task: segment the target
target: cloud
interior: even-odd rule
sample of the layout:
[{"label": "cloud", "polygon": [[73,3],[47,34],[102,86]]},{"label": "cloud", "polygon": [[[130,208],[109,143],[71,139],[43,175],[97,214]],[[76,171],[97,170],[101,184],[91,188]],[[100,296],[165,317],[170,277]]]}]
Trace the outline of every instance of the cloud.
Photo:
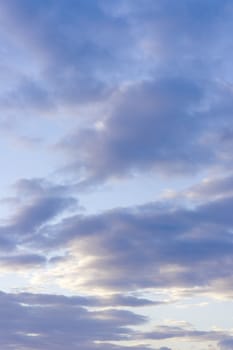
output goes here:
[{"label": "cloud", "polygon": [[[8,89],[3,89],[2,100],[10,109],[14,105],[41,111],[58,106],[88,104],[98,100],[104,103],[118,86],[125,82],[142,80],[152,74],[161,77],[174,75],[175,69],[178,75],[189,77],[210,77],[214,69],[214,78],[216,78],[216,68],[219,68],[219,75],[230,61],[224,53],[232,51],[230,33],[232,28],[231,15],[233,6],[229,0],[219,2],[207,1],[203,2],[190,0],[172,4],[166,1],[146,1],[142,3],[129,1],[107,2],[97,0],[90,5],[81,0],[73,1],[69,5],[63,0],[56,3],[52,0],[32,3],[28,0],[15,0],[0,5],[1,19],[4,24],[1,34],[11,44],[11,48],[22,64],[14,66],[15,75]],[[6,58],[6,65],[10,63]],[[11,66],[8,70],[13,71]]]},{"label": "cloud", "polygon": [[14,185],[14,189],[16,192],[16,197],[5,198],[4,201],[16,205],[15,209],[11,210],[11,216],[0,226],[1,242],[1,247],[3,250],[8,249],[16,249],[17,245],[25,241],[30,237],[36,235],[38,229],[48,222],[54,219],[69,209],[73,209],[78,207],[77,199],[67,193],[68,187],[60,185],[54,185],[43,179],[36,179],[21,179]]},{"label": "cloud", "polygon": [[221,3],[208,1],[204,3],[190,0],[170,5],[167,1],[147,1],[142,4],[138,2],[120,2],[116,7],[111,1],[107,8],[108,14],[114,12],[117,17],[125,20],[135,38],[135,45],[131,49],[140,61],[141,71],[137,73],[138,65],[134,63],[135,71],[134,78],[121,79],[109,101],[111,108],[104,115],[100,115],[96,125],[70,132],[58,145],[66,152],[65,167],[79,178],[82,185],[86,185],[143,172],[151,172],[168,176],[183,175],[206,171],[214,167],[231,167],[231,140],[232,90],[225,81],[230,79],[223,69],[229,64],[228,56],[219,53],[225,50],[230,50],[229,28],[232,26],[229,13],[233,10],[229,0]]},{"label": "cloud", "polygon": [[[49,144],[48,152],[58,155],[59,164],[50,177],[63,177],[58,183],[41,178],[21,179],[12,187],[16,194],[1,201],[9,204],[8,214],[0,224],[0,268],[7,285],[19,280],[28,290],[43,286],[46,291],[57,288],[68,293],[75,292],[76,296],[22,293],[18,294],[0,293],[0,347],[7,350],[73,349],[94,350],[150,350],[149,344],[160,350],[169,350],[176,341],[197,342],[207,345],[212,342],[222,350],[232,348],[232,333],[223,331],[199,330],[184,323],[157,325],[151,330],[149,320],[135,311],[169,304],[190,296],[205,296],[233,298],[233,270],[232,211],[233,207],[232,174],[232,114],[233,110],[232,87],[232,23],[233,8],[231,0],[181,0],[172,2],[167,0],[94,0],[56,0],[11,0],[0,3],[0,76],[0,95],[2,135],[10,140],[3,155],[7,158],[13,139],[29,147],[33,144],[44,147]],[[149,173],[155,180],[181,178],[191,182],[194,176],[204,176],[208,179],[159,201],[127,208],[118,208],[93,215],[80,213],[78,194],[83,188],[95,191],[100,184],[126,178]],[[35,173],[38,168],[34,165],[40,160],[35,156],[24,172]],[[160,296],[157,300],[144,297],[147,292]],[[19,153],[24,164],[25,151],[21,148]],[[169,295],[169,300],[161,299],[164,294]]]},{"label": "cloud", "polygon": [[225,331],[212,331],[214,330],[204,331],[196,330],[195,328],[191,329],[181,328],[183,327],[175,326],[160,325],[155,327],[154,331],[149,333],[145,333],[143,336],[147,339],[162,340],[162,339],[166,340],[168,339],[178,341],[182,339],[183,342],[187,342],[189,344],[194,342],[203,343],[203,344],[213,342],[218,346],[217,348],[223,350],[226,343],[226,350],[230,349],[227,344],[231,345],[232,338],[231,336],[231,332]]},{"label": "cloud", "polygon": [[228,350],[232,349],[233,343],[233,339],[232,337],[228,337],[230,338],[227,338],[221,341],[220,344],[220,350]]},{"label": "cloud", "polygon": [[[165,1],[146,1],[142,4],[138,1],[105,2],[97,0],[90,6],[81,0],[72,2],[69,6],[62,0],[55,4],[53,0],[36,2],[14,0],[0,5],[4,27],[9,29],[7,38],[13,45],[19,46],[24,61],[30,62],[27,73],[20,67],[18,76],[2,94],[2,101],[9,106],[16,106],[16,110],[33,106],[37,114],[50,113],[51,107],[59,117],[59,105],[66,116],[70,114],[74,116],[67,135],[59,144],[62,149],[67,151],[64,162],[64,166],[79,176],[81,183],[87,185],[113,178],[119,178],[146,171],[162,174],[185,175],[207,170],[211,167],[221,166],[230,167],[232,161],[231,144],[232,87],[225,81],[230,81],[229,68],[232,64],[225,52],[232,52],[230,33],[232,29],[232,3],[228,0],[222,2],[183,0],[172,5]],[[74,131],[74,122],[87,113],[71,111],[73,105],[80,108],[81,104],[88,110],[88,117],[84,124],[89,126]],[[93,119],[102,128],[97,128],[88,121]]]},{"label": "cloud", "polygon": [[111,91],[110,78],[114,77],[113,68],[117,63],[121,67],[122,57],[121,52],[128,51],[127,46],[131,40],[126,19],[117,17],[112,13],[107,13],[101,1],[96,1],[90,5],[82,1],[73,1],[69,5],[64,1],[43,1],[32,4],[27,0],[20,2],[15,0],[10,3],[1,5],[2,18],[6,28],[10,28],[8,35],[13,43],[17,47],[23,38],[24,45],[20,47],[24,58],[37,73],[32,75],[26,73],[19,77],[16,88],[12,88],[10,93],[6,94],[6,100],[16,97],[14,103],[20,107],[21,102],[27,109],[31,105],[40,109],[69,104],[74,105],[86,103],[105,98]]},{"label": "cloud", "polygon": [[[43,284],[45,286],[51,282],[59,285],[63,288],[74,291],[114,293],[119,292],[132,292],[138,289],[160,288],[180,289],[180,295],[200,294],[232,298],[232,285],[233,281],[232,268],[232,210],[233,200],[229,192],[225,197],[225,183],[222,177],[219,181],[215,180],[202,183],[203,197],[201,202],[194,205],[183,206],[175,201],[171,204],[170,200],[161,202],[149,203],[138,207],[120,208],[93,215],[72,215],[73,205],[78,209],[77,203],[70,194],[70,188],[62,185],[53,185],[41,179],[21,180],[14,186],[19,193],[15,214],[11,216],[6,224],[1,226],[2,246],[2,254],[0,258],[3,270],[27,270],[38,266],[40,271],[35,270],[31,282],[34,286]],[[164,301],[153,302],[131,296],[116,295],[109,299],[108,304],[126,306],[145,306],[151,303],[164,305]],[[192,193],[199,195],[200,187],[192,187]],[[11,253],[6,256],[6,251],[11,247]],[[61,215],[65,209],[68,215]]]},{"label": "cloud", "polygon": [[[200,155],[201,146],[193,146],[197,125],[196,121],[191,114],[191,108],[200,99],[201,91],[197,85],[185,79],[165,79],[160,81],[139,83],[134,86],[129,86],[121,96],[110,118],[105,121],[103,129],[88,129],[79,131],[71,137],[67,138],[63,143],[64,148],[69,150],[77,161],[77,168],[85,168],[89,177],[102,178],[110,176],[123,176],[126,172],[142,168],[165,167],[180,171],[189,163],[189,154],[192,153],[192,162],[195,168],[195,157],[198,163],[202,162]],[[203,161],[207,159],[203,156]]]},{"label": "cloud", "polygon": [[187,203],[192,206],[195,206],[199,204],[204,203],[207,201],[212,201],[225,198],[232,197],[233,191],[233,178],[231,173],[225,176],[221,175],[217,175],[213,176],[205,177],[200,182],[189,187],[181,191],[166,191],[162,194],[162,198],[163,198],[167,201],[171,200],[173,202],[175,201],[181,203]]},{"label": "cloud", "polygon": [[[60,295],[53,295],[24,293],[14,294],[0,292],[1,320],[1,332],[0,344],[5,349],[43,349],[48,346],[51,349],[62,349],[69,344],[69,349],[75,349],[79,346],[86,350],[110,349],[115,350],[124,350],[128,349],[143,350],[147,350],[152,349],[147,345],[138,345],[144,341],[149,342],[152,340],[163,341],[164,343],[168,340],[181,340],[190,344],[190,342],[199,342],[205,344],[211,341],[220,344],[220,349],[230,349],[231,339],[230,333],[226,331],[200,331],[195,329],[192,325],[186,326],[179,322],[168,325],[165,324],[154,326],[152,331],[148,332],[135,331],[130,328],[132,326],[145,325],[148,320],[146,318],[132,312],[119,309],[96,310],[95,306],[102,302],[96,298],[76,296],[72,297],[67,297]],[[165,345],[155,348],[159,350],[172,350]],[[121,345],[118,341],[124,340],[125,346]],[[136,339],[140,343],[137,345],[133,345]]]},{"label": "cloud", "polygon": [[131,290],[147,288],[187,288],[195,293],[195,288],[199,287],[203,292],[208,291],[228,295],[233,281],[232,270],[232,254],[233,250],[231,229],[232,225],[231,209],[233,204],[232,196],[212,201],[208,201],[194,208],[170,207],[159,209],[157,205],[152,203],[141,207],[117,209],[97,215],[85,216],[73,216],[57,224],[44,227],[35,241],[31,242],[32,246],[54,250],[66,247],[66,255],[64,259],[53,266],[49,272],[43,276],[45,280],[53,278],[62,286],[72,290],[77,290],[81,288],[85,290]]},{"label": "cloud", "polygon": [[[119,178],[147,171],[168,176],[189,175],[212,168],[216,165],[220,167],[229,167],[231,156],[231,144],[223,139],[227,125],[230,129],[229,115],[233,109],[231,93],[216,105],[214,96],[207,96],[207,90],[213,86],[200,81],[174,76],[131,84],[121,92],[113,105],[111,114],[103,120],[101,128],[93,127],[78,130],[70,134],[58,144],[58,148],[65,151],[70,160],[67,166],[68,170],[78,175],[80,179],[79,185],[88,185],[113,178]],[[227,97],[230,111],[224,112]],[[220,96],[222,87],[214,84]],[[202,107],[208,102],[208,107]]]},{"label": "cloud", "polygon": [[[78,345],[85,349],[98,349],[97,341],[101,342],[104,341],[110,342],[122,339],[129,339],[135,333],[127,327],[145,323],[146,319],[129,311],[118,310],[90,311],[85,307],[88,305],[88,298],[76,297],[68,297],[52,295],[20,294],[8,294],[0,292],[1,318],[1,330],[0,345],[5,349],[43,349],[47,347],[51,349],[62,349],[68,345],[70,349],[76,349]],[[147,349],[142,346],[135,349]]]},{"label": "cloud", "polygon": [[118,306],[137,307],[142,307],[156,305],[162,305],[166,303],[163,301],[154,301],[140,297],[140,298],[133,296],[128,296],[121,294],[114,294],[111,296],[106,298],[103,302],[108,303],[113,306],[115,305]]},{"label": "cloud", "polygon": [[1,266],[0,268],[1,270],[6,271],[7,269],[16,271],[17,269],[22,270],[22,268],[36,268],[37,266],[41,266],[45,264],[47,260],[45,256],[33,254],[28,254],[24,254],[1,256],[0,259]]}]

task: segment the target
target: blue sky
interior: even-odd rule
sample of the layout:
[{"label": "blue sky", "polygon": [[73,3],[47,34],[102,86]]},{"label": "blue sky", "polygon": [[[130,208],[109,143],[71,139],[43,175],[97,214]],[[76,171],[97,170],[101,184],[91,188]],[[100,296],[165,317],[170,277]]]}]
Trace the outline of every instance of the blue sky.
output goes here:
[{"label": "blue sky", "polygon": [[0,154],[2,163],[0,189],[0,347],[6,350],[106,350],[233,350],[233,219],[232,215],[233,205],[233,59],[232,33],[233,27],[233,4],[231,0],[33,0],[0,0]]}]

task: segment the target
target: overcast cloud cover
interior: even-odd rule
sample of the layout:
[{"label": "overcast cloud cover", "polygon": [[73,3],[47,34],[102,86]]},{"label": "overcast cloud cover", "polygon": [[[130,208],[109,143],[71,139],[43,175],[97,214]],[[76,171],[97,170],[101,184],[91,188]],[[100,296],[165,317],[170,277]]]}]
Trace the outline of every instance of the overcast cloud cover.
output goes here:
[{"label": "overcast cloud cover", "polygon": [[233,350],[233,344],[233,142],[233,0],[0,0],[0,153],[1,157],[0,206],[1,210],[0,233],[0,347],[5,350],[106,350]]}]

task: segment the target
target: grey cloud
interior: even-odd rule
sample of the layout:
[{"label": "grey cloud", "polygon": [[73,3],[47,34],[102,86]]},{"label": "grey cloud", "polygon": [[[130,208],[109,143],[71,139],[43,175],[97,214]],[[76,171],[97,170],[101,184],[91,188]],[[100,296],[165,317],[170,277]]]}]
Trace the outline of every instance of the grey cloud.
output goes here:
[{"label": "grey cloud", "polygon": [[154,64],[153,66],[157,75],[167,72],[172,75],[175,71],[180,73],[185,72],[186,76],[197,78],[204,77],[208,78],[211,76],[215,78],[219,75],[226,74],[226,67],[231,65],[225,52],[232,52],[229,35],[228,34],[232,27],[232,5],[231,1],[227,0],[220,3],[217,1],[209,1],[182,0],[178,2],[162,1],[152,1],[150,0],[142,3],[139,1],[134,2],[128,1],[128,11],[125,11],[135,25],[138,40],[149,57],[144,65],[150,66],[151,60]]},{"label": "grey cloud", "polygon": [[61,143],[71,157],[70,163],[65,158],[65,165],[77,175],[85,174],[84,185],[114,177],[120,177],[142,171],[153,171],[165,174],[191,174],[216,165],[230,167],[232,162],[231,119],[233,109],[232,98],[232,90],[224,80],[229,77],[225,70],[230,63],[224,52],[231,50],[232,6],[230,0],[205,2],[189,0],[171,4],[167,1],[123,2],[112,2],[94,1],[90,5],[81,0],[73,2],[68,6],[64,0],[59,2],[47,1],[35,2],[14,0],[9,3],[1,3],[2,20],[12,34],[25,43],[24,51],[26,56],[36,54],[36,64],[40,72],[38,81],[23,77],[19,84],[20,93],[12,93],[28,105],[34,104],[37,109],[44,105],[45,109],[54,104],[88,104],[100,100],[107,105],[111,105],[112,113],[103,116],[105,128],[100,130],[90,127],[67,136]]},{"label": "grey cloud", "polygon": [[39,227],[44,223],[51,219],[60,213],[70,205],[72,205],[75,203],[74,200],[68,199],[62,199],[58,197],[48,198],[39,199],[38,201],[34,202],[30,205],[25,206],[20,212],[15,215],[14,221],[14,225],[16,229],[24,234],[30,234],[34,232]]},{"label": "grey cloud", "polygon": [[[6,235],[4,238],[2,233],[2,237],[0,237],[0,250],[4,252],[4,251],[8,251],[8,252],[13,250],[15,246],[14,242],[8,237]],[[5,230],[2,230],[2,232],[5,232]],[[1,229],[0,231],[1,232]]]},{"label": "grey cloud", "polygon": [[0,264],[7,269],[7,268],[14,269],[20,269],[23,267],[31,267],[35,268],[36,266],[40,266],[45,264],[47,260],[45,256],[33,254],[19,254],[17,255],[0,256]]},{"label": "grey cloud", "polygon": [[12,301],[25,304],[41,306],[52,306],[50,307],[62,306],[78,307],[80,306],[89,308],[87,309],[96,308],[100,308],[107,307],[111,308],[128,306],[126,307],[138,307],[152,305],[156,305],[163,304],[162,300],[157,302],[143,298],[139,298],[131,296],[127,296],[122,294],[114,294],[111,296],[97,296],[99,297],[91,296],[67,296],[63,295],[43,294],[22,293],[18,294],[7,294],[2,293],[2,298],[6,297],[11,299]]},{"label": "grey cloud", "polygon": [[[112,290],[133,290],[137,288],[150,288],[173,287],[191,288],[197,286],[204,288],[208,286],[218,289],[214,285],[221,281],[232,281],[232,259],[233,245],[231,232],[233,223],[232,214],[233,198],[225,198],[203,204],[194,209],[172,208],[158,210],[152,204],[147,206],[147,210],[143,207],[115,210],[94,216],[80,216],[67,219],[57,225],[44,228],[44,237],[42,229],[35,242],[31,242],[32,246],[49,247],[51,250],[66,246],[69,253],[65,261],[58,262],[57,266],[63,268],[67,265],[67,272],[64,276],[59,275],[58,279],[64,279],[76,288],[80,286],[87,288],[103,287]],[[91,257],[91,259],[82,265],[82,272],[76,263],[84,258]],[[81,273],[82,277],[80,281],[73,277]],[[72,266],[72,272],[69,277],[69,266]],[[55,277],[51,271],[51,276]]]},{"label": "grey cloud", "polygon": [[227,197],[231,197],[233,192],[233,178],[232,174],[228,174],[230,175],[220,177],[208,178],[203,181],[200,183],[189,188],[185,191],[184,192],[184,196],[188,196],[188,198],[192,198],[190,199],[194,201],[197,200],[204,201],[208,198],[213,200],[215,199]]},{"label": "grey cloud", "polygon": [[[23,52],[27,61],[33,61],[39,72],[39,78],[33,79],[24,75],[19,81],[18,87],[10,94],[6,94],[9,101],[9,96],[16,96],[16,100],[26,101],[25,106],[33,104],[38,108],[48,108],[54,104],[80,104],[106,99],[112,92],[112,88],[125,81],[142,79],[155,72],[156,76],[162,77],[174,74],[174,70],[188,77],[204,76],[209,78],[214,73],[216,79],[216,68],[222,67],[227,59],[225,55],[219,53],[231,50],[231,38],[229,34],[232,28],[232,3],[228,0],[220,2],[208,0],[204,2],[189,0],[171,4],[167,1],[133,1],[110,1],[106,2],[98,0],[88,4],[82,0],[72,1],[69,5],[64,1],[55,2],[51,0],[32,3],[28,0],[21,1],[14,0],[0,5],[1,18],[12,41],[16,40],[17,44],[23,40]],[[17,96],[17,90],[22,92]]]},{"label": "grey cloud", "polygon": [[[35,65],[39,68],[40,74],[38,81],[30,81],[25,87],[24,80],[19,85],[20,91],[24,90],[23,101],[26,98],[28,104],[32,103],[38,106],[47,107],[54,103],[60,105],[61,103],[76,104],[101,99],[110,93],[109,86],[110,78],[114,76],[113,69],[114,65],[123,62],[120,53],[127,49],[130,40],[130,35],[126,19],[117,17],[112,13],[107,13],[99,0],[88,4],[83,1],[73,1],[69,5],[64,1],[44,1],[32,3],[28,1],[19,1],[15,0],[10,3],[1,4],[2,19],[7,27],[11,28],[10,33],[17,37],[19,42],[23,39],[25,44],[24,51],[26,58],[34,57]],[[31,84],[34,89],[27,89]],[[26,89],[21,89],[23,84]]]},{"label": "grey cloud", "polygon": [[116,294],[107,299],[102,302],[109,302],[109,304],[113,306],[114,305],[124,306],[131,307],[140,307],[156,305],[162,305],[166,303],[162,301],[153,301],[148,299],[131,296],[128,296],[120,294]]},{"label": "grey cloud", "polygon": [[16,209],[12,209],[12,214],[5,224],[0,225],[0,232],[2,245],[2,249],[9,248],[15,249],[18,244],[23,242],[31,236],[36,235],[38,229],[48,222],[64,212],[78,207],[78,200],[71,195],[70,196],[68,187],[61,185],[54,185],[47,181],[42,179],[21,179],[15,184],[14,188],[17,196],[5,199],[16,204]]},{"label": "grey cloud", "polygon": [[[134,332],[129,329],[128,326],[146,323],[146,319],[129,311],[118,310],[98,311],[89,311],[83,307],[85,300],[81,298],[70,298],[71,304],[66,297],[26,294],[10,294],[0,293],[1,317],[1,331],[0,344],[5,349],[42,349],[46,348],[55,349],[63,349],[69,344],[69,349],[75,349],[80,346],[84,349],[99,349],[95,344],[96,341],[105,341],[109,342],[124,339],[126,340],[133,336]],[[136,349],[147,349],[145,348],[136,347]],[[122,349],[120,346],[115,349]]]},{"label": "grey cloud", "polygon": [[[189,342],[200,342],[204,341],[205,342],[214,341],[216,344],[218,349],[223,350],[229,350],[232,348],[233,340],[230,332],[224,331],[201,331],[194,329],[187,329],[177,326],[160,326],[156,327],[154,332],[146,333],[144,335],[145,338],[149,338],[158,340],[165,339],[177,339],[181,338],[185,341]],[[163,347],[160,349],[168,349],[167,347]]]},{"label": "grey cloud", "polygon": [[140,307],[152,305],[161,305],[165,303],[162,301],[154,301],[147,299],[143,298],[139,298],[131,296],[127,296],[123,294],[114,294],[110,296],[93,297],[83,296],[76,296],[68,297],[61,295],[56,295],[39,294],[20,293],[20,301],[24,298],[32,304],[45,305],[53,305],[66,304],[72,306],[81,305],[89,308],[93,307],[97,308],[108,307]]},{"label": "grey cloud", "polygon": [[1,108],[17,110],[17,109],[26,110],[31,108],[37,111],[47,111],[51,110],[54,106],[53,99],[50,95],[46,88],[47,87],[43,87],[41,82],[38,82],[28,77],[21,77],[16,87],[9,91],[8,91],[0,97]]},{"label": "grey cloud", "polygon": [[66,210],[74,208],[78,208],[78,200],[70,194],[69,186],[59,185],[55,185],[43,179],[21,179],[15,184],[15,188],[18,192],[18,198],[21,198],[25,205],[19,206],[19,212],[13,216],[13,221],[20,230],[26,232],[35,228],[46,222]]},{"label": "grey cloud", "polygon": [[[186,342],[190,344],[190,342],[207,342],[213,341],[220,346],[220,350],[225,349],[221,344],[227,344],[227,343],[231,344],[232,339],[229,335],[230,332],[224,331],[200,331],[193,328],[189,329],[183,328],[179,326],[170,326],[163,325],[155,327],[154,331],[143,334],[143,336],[147,339],[161,340],[172,339],[181,339]],[[227,350],[231,348],[226,347]],[[166,347],[163,349],[167,349]]]},{"label": "grey cloud", "polygon": [[[230,47],[229,28],[231,27],[232,7],[230,1],[225,1],[220,4],[216,1],[198,2],[191,0],[170,4],[166,1],[127,2],[117,5],[110,3],[109,8],[116,13],[118,17],[127,18],[132,31],[136,35],[137,49],[144,58],[141,58],[142,72],[139,78],[130,80],[129,88],[120,89],[120,96],[115,100],[111,101],[112,113],[104,118],[105,127],[99,130],[90,127],[68,135],[61,144],[71,157],[68,169],[81,177],[84,171],[86,178],[81,185],[86,185],[111,178],[127,176],[133,173],[143,171],[153,171],[168,175],[194,173],[216,165],[230,167],[232,160],[231,151],[232,147],[231,140],[232,91],[224,81],[223,65],[227,65],[228,57],[217,57],[217,53]],[[144,57],[145,47],[140,49],[140,45],[147,45],[152,52],[149,58]],[[222,36],[227,39],[222,43]]]},{"label": "grey cloud", "polygon": [[41,294],[24,293],[16,294],[7,294],[1,293],[1,297],[11,300],[16,303],[27,304],[32,306],[35,305],[40,306],[38,305],[45,306],[49,306],[53,307],[60,306],[81,307],[79,306],[86,307],[99,306],[101,302],[98,298],[91,297],[77,296],[68,297],[63,295]]},{"label": "grey cloud", "polygon": [[13,189],[17,192],[17,195],[21,195],[33,197],[37,196],[48,195],[60,195],[65,194],[69,191],[69,187],[60,184],[56,185],[42,178],[37,178],[27,179],[23,178],[25,179],[20,179],[13,185]]},{"label": "grey cloud", "polygon": [[[4,293],[0,293],[1,318],[0,322],[1,326],[1,332],[0,344],[5,349],[25,349],[29,350],[36,349],[40,350],[48,347],[51,349],[64,349],[69,343],[69,348],[73,350],[80,346],[86,350],[97,350],[101,349],[124,350],[131,348],[137,350],[142,350],[151,349],[150,347],[141,345],[133,346],[126,341],[137,340],[149,342],[151,340],[164,340],[181,339],[185,342],[200,342],[204,344],[213,341],[219,344],[221,350],[230,349],[231,342],[231,338],[227,332],[219,331],[201,331],[197,330],[192,327],[182,327],[177,324],[172,325],[158,325],[150,332],[143,332],[130,330],[129,326],[136,325],[145,324],[147,319],[128,311],[119,310],[97,311],[90,311],[88,307],[93,305],[91,298],[75,297],[67,297],[56,295],[46,295],[25,293],[15,294]],[[112,341],[125,340],[127,346],[113,345]],[[164,345],[157,350],[172,350],[164,344]]]},{"label": "grey cloud", "polygon": [[[183,176],[214,169],[229,173],[232,167],[232,120],[233,104],[231,84],[224,80],[232,80],[232,0],[181,0],[172,2],[168,0],[92,0],[56,0],[11,0],[0,2],[0,35],[3,51],[6,41],[9,52],[4,53],[5,70],[1,67],[2,85],[0,89],[1,115],[7,116],[6,125],[12,114],[19,114],[25,126],[29,114],[41,116],[52,111],[59,117],[60,106],[65,115],[78,112],[59,146],[65,153],[64,167],[73,174],[78,188],[117,178],[127,177],[136,173],[147,172],[169,176]],[[0,224],[0,268],[17,271],[33,267],[46,267],[38,277],[68,289],[90,293],[99,288],[114,294],[100,298],[21,294],[0,294],[1,317],[0,322],[0,347],[6,350],[63,350],[69,343],[69,349],[98,350],[128,350],[127,346],[114,345],[110,342],[121,340],[165,340],[160,350],[168,350],[165,341],[171,339],[219,342],[220,350],[229,350],[232,346],[232,338],[220,332],[210,332],[162,326],[144,334],[132,330],[132,326],[146,325],[147,319],[125,309],[156,305],[164,305],[165,301],[154,301],[136,297],[127,293],[147,288],[182,288],[184,293],[218,292],[233,299],[232,178],[226,174],[225,178],[197,186],[189,191],[201,200],[195,203],[190,200],[187,207],[181,207],[175,202],[150,203],[142,207],[122,208],[96,215],[70,215],[73,209],[79,209],[77,200],[69,186],[53,184],[42,179],[21,180],[15,186],[17,196],[9,199],[15,204],[8,219]],[[94,112],[85,123],[88,127],[74,131],[74,124],[85,106],[85,114]],[[147,350],[149,346],[129,346],[136,350]],[[89,121],[98,118],[99,124],[90,125]],[[12,59],[8,64],[8,53]],[[14,61],[12,51],[17,56]]]},{"label": "grey cloud", "polygon": [[219,346],[220,344],[220,350],[231,350],[233,346],[233,338],[231,337],[227,337],[229,338],[225,337],[227,338],[225,339],[221,341],[220,340]]},{"label": "grey cloud", "polygon": [[[222,106],[213,106],[214,102],[207,95],[208,84],[181,77],[173,77],[141,82],[128,86],[118,97],[111,114],[104,122],[104,126],[100,129],[92,128],[80,129],[65,138],[58,146],[70,156],[70,164],[66,167],[80,177],[84,175],[84,180],[80,181],[79,185],[89,185],[94,182],[116,177],[120,178],[128,175],[144,171],[153,171],[158,174],[177,175],[192,174],[201,170],[205,170],[216,164],[229,166],[231,158],[231,146],[221,141],[221,134],[228,124],[230,128],[230,116],[233,110],[233,106],[230,102],[230,111],[224,112],[225,101]],[[231,93],[227,93],[227,100],[232,101]],[[210,106],[206,110],[202,105],[206,103]],[[221,91],[221,87],[216,88]]]}]

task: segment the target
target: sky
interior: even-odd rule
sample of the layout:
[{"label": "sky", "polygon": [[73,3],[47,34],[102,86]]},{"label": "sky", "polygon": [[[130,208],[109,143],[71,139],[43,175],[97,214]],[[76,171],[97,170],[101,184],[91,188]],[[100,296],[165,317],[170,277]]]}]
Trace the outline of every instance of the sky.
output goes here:
[{"label": "sky", "polygon": [[0,152],[1,162],[0,185],[0,349],[8,350],[233,350],[233,56],[233,0],[0,0]]}]

